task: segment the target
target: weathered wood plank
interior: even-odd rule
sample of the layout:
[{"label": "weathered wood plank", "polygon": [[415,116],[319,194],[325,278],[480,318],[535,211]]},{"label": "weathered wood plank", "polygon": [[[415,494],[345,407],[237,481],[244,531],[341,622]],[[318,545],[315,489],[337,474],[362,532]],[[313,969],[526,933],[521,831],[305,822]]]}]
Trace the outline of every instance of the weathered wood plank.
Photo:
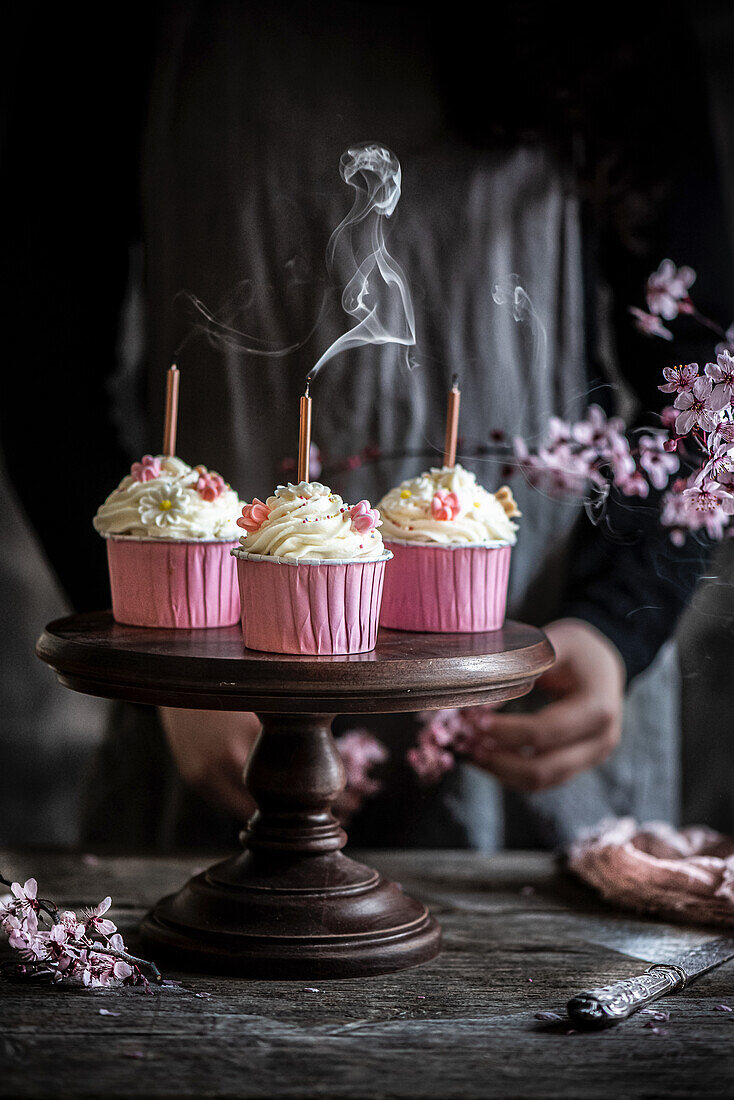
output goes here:
[{"label": "weathered wood plank", "polygon": [[[627,976],[637,963],[593,942],[596,922],[610,913],[591,896],[561,875],[547,855],[508,852],[492,858],[467,853],[370,853],[366,858],[431,903],[444,928],[445,952],[431,964],[387,977],[310,983],[249,981],[175,973],[197,991],[167,990],[149,997],[134,989],[95,991],[0,984],[0,1095],[19,1099],[33,1097],[338,1097],[529,1097],[730,1097],[734,1092],[734,1014],[715,1010],[717,1003],[734,1003],[733,967],[724,966],[660,1005],[673,1014],[662,1035],[652,1033],[641,1016],[603,1034],[568,1034],[533,1019],[537,1010],[559,1009],[574,992],[605,979]],[[132,929],[146,907],[212,859],[102,859],[92,864],[76,856],[35,854],[0,856],[3,872],[19,878],[35,873],[44,894],[69,905],[89,904],[109,892],[115,900],[114,916],[123,930]],[[119,1016],[99,1015],[102,1008]]]}]

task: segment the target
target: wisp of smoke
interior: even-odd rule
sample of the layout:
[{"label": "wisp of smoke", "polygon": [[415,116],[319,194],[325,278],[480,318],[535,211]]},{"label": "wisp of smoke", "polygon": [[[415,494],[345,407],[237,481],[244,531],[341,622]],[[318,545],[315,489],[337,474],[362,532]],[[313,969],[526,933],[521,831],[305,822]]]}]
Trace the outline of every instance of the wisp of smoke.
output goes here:
[{"label": "wisp of smoke", "polygon": [[496,304],[510,308],[515,322],[527,323],[531,332],[533,343],[533,352],[531,366],[531,377],[540,372],[547,373],[548,362],[547,355],[547,336],[545,328],[537,313],[529,296],[520,283],[518,275],[512,273],[493,285],[492,298]]},{"label": "wisp of smoke", "polygon": [[[355,320],[355,324],[325,351],[310,372],[312,378],[325,363],[347,349],[370,344],[394,343],[409,348],[416,343],[414,311],[406,275],[385,246],[383,221],[395,211],[401,192],[401,169],[398,159],[386,147],[373,143],[349,147],[340,160],[341,177],[356,191],[352,208],[332,234],[327,247],[327,263],[331,274],[341,282],[346,278],[342,299],[342,307]],[[406,364],[410,365],[406,349]]]}]

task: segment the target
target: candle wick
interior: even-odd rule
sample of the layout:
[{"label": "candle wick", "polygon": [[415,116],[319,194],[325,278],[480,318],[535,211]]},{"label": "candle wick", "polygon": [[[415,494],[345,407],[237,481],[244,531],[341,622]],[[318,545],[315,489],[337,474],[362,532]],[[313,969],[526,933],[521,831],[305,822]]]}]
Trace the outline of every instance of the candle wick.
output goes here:
[{"label": "candle wick", "polygon": [[458,390],[459,386],[459,377],[458,373],[454,373],[452,377],[452,389]]},{"label": "candle wick", "polygon": [[310,394],[311,376],[312,375],[308,375],[306,380],[304,396],[309,398]]}]

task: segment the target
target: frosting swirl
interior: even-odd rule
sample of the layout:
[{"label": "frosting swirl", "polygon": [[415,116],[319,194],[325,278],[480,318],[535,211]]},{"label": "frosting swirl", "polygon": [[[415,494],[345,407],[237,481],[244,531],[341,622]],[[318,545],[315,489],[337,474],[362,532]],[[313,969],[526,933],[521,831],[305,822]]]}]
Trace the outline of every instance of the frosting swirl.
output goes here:
[{"label": "frosting swirl", "polygon": [[235,541],[239,533],[236,522],[242,504],[236,493],[219,475],[203,466],[193,468],[174,456],[144,456],[142,462],[134,464],[131,471],[99,508],[93,522],[95,529],[104,536],[116,535],[165,540],[212,540]]},{"label": "frosting swirl", "polygon": [[383,534],[386,539],[432,543],[447,545],[467,543],[478,544],[500,541],[513,545],[516,541],[517,526],[510,517],[520,515],[509,489],[505,486],[494,495],[478,484],[475,475],[458,464],[452,467],[433,468],[415,478],[406,480],[388,492],[379,503],[378,507],[383,518]]},{"label": "frosting swirl", "polygon": [[249,553],[282,558],[292,561],[306,561],[310,559],[359,560],[364,561],[377,560],[386,555],[381,535],[377,528],[381,523],[379,515],[365,500],[354,506],[345,505],[341,497],[319,482],[302,482],[278,487],[266,502],[257,501],[245,506],[240,524],[248,533],[240,538],[241,548]]}]

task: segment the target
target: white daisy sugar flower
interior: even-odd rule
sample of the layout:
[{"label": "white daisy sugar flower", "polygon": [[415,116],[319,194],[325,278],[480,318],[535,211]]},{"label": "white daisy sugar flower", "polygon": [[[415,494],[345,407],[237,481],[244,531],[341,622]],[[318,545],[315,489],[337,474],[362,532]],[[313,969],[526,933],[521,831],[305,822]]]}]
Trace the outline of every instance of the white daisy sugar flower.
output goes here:
[{"label": "white daisy sugar flower", "polygon": [[163,482],[142,495],[139,500],[139,512],[142,523],[147,526],[155,526],[160,528],[175,527],[190,512],[191,502],[185,490],[171,482]]}]

